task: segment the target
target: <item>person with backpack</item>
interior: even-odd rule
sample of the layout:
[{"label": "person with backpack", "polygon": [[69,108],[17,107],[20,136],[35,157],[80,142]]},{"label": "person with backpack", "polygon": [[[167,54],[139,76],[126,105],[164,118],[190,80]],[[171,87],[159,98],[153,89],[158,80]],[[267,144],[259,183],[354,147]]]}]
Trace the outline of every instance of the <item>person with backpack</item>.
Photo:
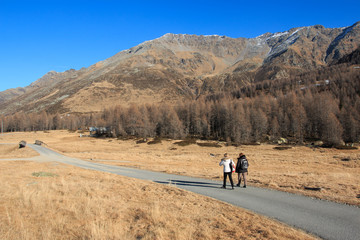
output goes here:
[{"label": "person with backpack", "polygon": [[236,186],[240,187],[241,181],[241,175],[242,175],[244,180],[244,184],[243,187],[246,188],[246,186],[247,182],[246,177],[248,173],[248,168],[249,164],[247,160],[245,155],[242,153],[240,153],[238,158],[236,159],[238,160],[237,163],[236,167],[235,172],[238,173],[238,183]]},{"label": "person with backpack", "polygon": [[232,173],[234,169],[235,171],[234,167],[235,165],[232,159],[228,157],[228,155],[226,152],[224,155],[224,158],[222,158],[219,164],[219,166],[223,166],[224,177],[223,181],[223,185],[224,186],[220,187],[226,189],[226,181],[228,175],[232,188],[233,191],[234,187],[232,176]]}]

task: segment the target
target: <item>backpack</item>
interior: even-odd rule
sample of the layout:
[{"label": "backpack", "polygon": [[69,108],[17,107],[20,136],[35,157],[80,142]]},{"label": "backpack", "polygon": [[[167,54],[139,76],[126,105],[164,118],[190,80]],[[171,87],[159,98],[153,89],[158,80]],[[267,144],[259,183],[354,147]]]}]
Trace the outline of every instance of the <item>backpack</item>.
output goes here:
[{"label": "backpack", "polygon": [[242,170],[247,170],[248,168],[248,162],[246,158],[245,158],[241,160],[241,165],[240,165]]}]

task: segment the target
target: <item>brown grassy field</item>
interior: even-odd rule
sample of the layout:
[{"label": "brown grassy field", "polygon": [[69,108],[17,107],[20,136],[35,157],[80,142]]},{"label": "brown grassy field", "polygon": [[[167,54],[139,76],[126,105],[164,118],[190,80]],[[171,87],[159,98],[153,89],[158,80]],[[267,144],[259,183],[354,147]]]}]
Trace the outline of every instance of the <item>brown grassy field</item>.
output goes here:
[{"label": "brown grassy field", "polygon": [[23,148],[19,149],[18,145],[13,144],[7,145],[9,144],[4,145],[0,144],[0,159],[8,158],[9,156],[12,158],[26,158],[38,156],[39,154],[35,151],[30,148]]},{"label": "brown grassy field", "polygon": [[219,201],[182,190],[170,185],[163,185],[102,172],[81,169],[53,162],[17,161],[0,160],[1,175],[0,180],[0,239],[153,239],[316,239],[311,236],[275,221]]},{"label": "brown grassy field", "polygon": [[[218,165],[220,159],[224,152],[228,152],[235,160],[239,152],[243,152],[248,158],[250,165],[248,179],[250,185],[269,188],[355,205],[360,205],[360,150],[346,150],[315,148],[311,148],[303,146],[296,147],[286,150],[276,150],[274,145],[246,146],[248,145],[236,147],[223,144],[221,148],[209,147],[203,147],[193,144],[186,146],[176,145],[174,140],[164,140],[157,144],[149,144],[145,143],[137,144],[135,140],[80,138],[78,133],[70,133],[66,131],[52,131],[47,133],[43,132],[6,135],[0,137],[0,142],[10,142],[17,143],[23,139],[29,142],[33,142],[37,139],[45,142],[47,146],[69,156],[80,158],[86,160],[116,165],[133,167],[171,173],[214,179],[222,179],[222,169]],[[320,191],[305,190],[305,187],[312,188],[321,188]]]}]

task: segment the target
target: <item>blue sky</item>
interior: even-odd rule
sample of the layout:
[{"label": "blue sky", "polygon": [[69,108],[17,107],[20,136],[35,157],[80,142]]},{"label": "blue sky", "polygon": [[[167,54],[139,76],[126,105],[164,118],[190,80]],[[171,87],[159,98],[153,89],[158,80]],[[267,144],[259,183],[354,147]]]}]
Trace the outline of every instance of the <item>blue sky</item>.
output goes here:
[{"label": "blue sky", "polygon": [[9,0],[0,0],[0,91],[17,87],[25,87],[52,70],[60,72],[73,68],[78,69],[89,66],[112,56],[121,51],[137,45],[145,41],[157,38],[167,33],[181,33],[203,35],[217,34],[235,38],[242,37],[252,38],[267,32],[278,32],[285,31],[291,28],[320,24],[330,28],[349,26],[360,20],[360,1],[240,1],[187,1],[122,1],[104,0],[100,1],[66,0],[32,0],[25,1]]}]

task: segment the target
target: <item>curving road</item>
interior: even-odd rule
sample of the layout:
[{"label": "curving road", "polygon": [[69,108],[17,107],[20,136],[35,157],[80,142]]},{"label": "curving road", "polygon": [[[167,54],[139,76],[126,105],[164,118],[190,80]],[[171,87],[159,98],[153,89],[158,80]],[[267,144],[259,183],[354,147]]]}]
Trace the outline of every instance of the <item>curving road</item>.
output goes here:
[{"label": "curving road", "polygon": [[324,239],[344,240],[349,239],[360,240],[360,208],[357,207],[320,200],[298,195],[250,186],[245,189],[236,187],[234,191],[230,190],[220,189],[222,182],[183,176],[115,166],[89,162],[78,159],[67,157],[44,147],[31,144],[27,145],[37,151],[41,155],[28,160],[47,161],[55,161],[87,169],[107,172],[134,178],[153,181],[159,183],[176,185],[177,187],[220,200],[278,220],[296,228],[298,228]]}]

